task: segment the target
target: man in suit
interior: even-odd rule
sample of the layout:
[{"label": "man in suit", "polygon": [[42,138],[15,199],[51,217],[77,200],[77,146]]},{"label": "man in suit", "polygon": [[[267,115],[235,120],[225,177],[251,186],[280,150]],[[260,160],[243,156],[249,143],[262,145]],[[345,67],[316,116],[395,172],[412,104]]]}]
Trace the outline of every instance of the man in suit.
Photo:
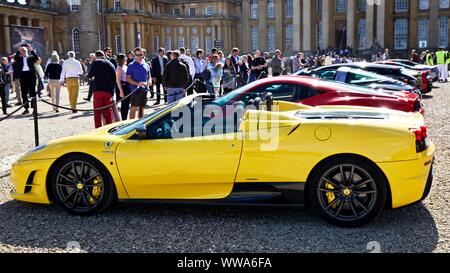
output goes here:
[{"label": "man in suit", "polygon": [[163,89],[164,95],[164,101],[167,102],[167,91],[162,86],[163,78],[165,67],[168,62],[168,58],[165,55],[165,49],[161,47],[158,51],[158,55],[152,59],[151,64],[152,69],[151,70],[151,75],[152,79],[156,86],[157,98],[155,105],[159,105],[160,104],[161,96],[161,88]]},{"label": "man in suit", "polygon": [[28,97],[36,97],[36,77],[35,64],[39,58],[30,44],[27,44],[19,48],[14,58],[15,59],[14,68],[14,72],[19,80],[20,78],[20,83],[22,99],[23,105],[24,103],[25,110],[22,114],[24,115],[29,113],[29,106],[30,106]]},{"label": "man in suit", "polygon": [[231,59],[233,66],[234,64],[235,70],[238,74],[239,72],[239,62],[240,58],[239,56],[240,50],[237,48],[233,48],[232,51],[231,55],[228,57]]}]

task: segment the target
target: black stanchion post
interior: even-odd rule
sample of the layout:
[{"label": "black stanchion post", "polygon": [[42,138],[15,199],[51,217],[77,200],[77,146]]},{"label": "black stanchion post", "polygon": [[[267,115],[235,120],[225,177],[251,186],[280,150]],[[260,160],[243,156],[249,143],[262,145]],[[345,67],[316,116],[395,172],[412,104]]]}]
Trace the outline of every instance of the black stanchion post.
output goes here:
[{"label": "black stanchion post", "polygon": [[38,121],[38,117],[37,102],[37,98],[35,97],[36,98],[32,98],[33,111],[34,125],[35,143],[36,148],[38,145],[39,147],[39,138]]}]

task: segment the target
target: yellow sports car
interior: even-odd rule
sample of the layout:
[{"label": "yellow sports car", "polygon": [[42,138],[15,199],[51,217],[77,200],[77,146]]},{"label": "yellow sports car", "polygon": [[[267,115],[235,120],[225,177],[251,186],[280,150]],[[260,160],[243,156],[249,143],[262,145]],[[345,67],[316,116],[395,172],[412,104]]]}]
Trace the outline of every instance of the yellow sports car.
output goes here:
[{"label": "yellow sports car", "polygon": [[59,139],[34,149],[14,163],[12,169],[12,180],[15,186],[12,196],[16,200],[45,204],[56,202],[71,213],[89,215],[103,211],[116,201],[175,202],[179,203],[302,206],[308,203],[332,224],[348,227],[361,226],[375,217],[386,207],[396,208],[421,201],[430,191],[435,147],[428,139],[422,115],[375,108],[336,106],[311,107],[279,101],[255,99],[252,103],[252,109],[237,103],[227,112],[208,95],[194,95],[164,107],[141,119],[110,125],[87,134]]}]

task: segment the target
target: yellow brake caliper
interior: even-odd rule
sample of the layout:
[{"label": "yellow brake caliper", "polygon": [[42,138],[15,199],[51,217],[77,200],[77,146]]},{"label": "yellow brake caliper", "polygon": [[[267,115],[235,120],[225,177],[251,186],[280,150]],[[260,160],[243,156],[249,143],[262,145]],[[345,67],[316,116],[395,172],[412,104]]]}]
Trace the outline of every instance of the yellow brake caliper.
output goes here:
[{"label": "yellow brake caliper", "polygon": [[[336,197],[334,193],[332,192],[327,192],[326,194],[329,204],[336,199]],[[327,189],[333,190],[335,189],[333,185],[327,182],[328,183],[325,183],[326,190]],[[336,208],[337,204],[335,204],[331,207]]]},{"label": "yellow brake caliper", "polygon": [[[97,186],[93,187],[91,195],[96,198],[98,199],[102,192],[102,190],[101,186]],[[94,179],[93,183],[94,185],[102,183],[102,181],[100,177],[98,176]],[[89,199],[89,203],[92,205],[96,203],[95,199],[91,197]]]}]

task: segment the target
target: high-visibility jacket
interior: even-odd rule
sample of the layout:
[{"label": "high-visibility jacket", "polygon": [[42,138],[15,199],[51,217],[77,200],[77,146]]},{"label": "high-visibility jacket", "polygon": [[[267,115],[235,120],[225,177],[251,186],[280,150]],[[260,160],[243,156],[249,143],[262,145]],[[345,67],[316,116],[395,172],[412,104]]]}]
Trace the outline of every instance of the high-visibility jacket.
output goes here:
[{"label": "high-visibility jacket", "polygon": [[447,62],[447,52],[442,50],[436,52],[437,63],[438,65],[441,64],[446,64]]},{"label": "high-visibility jacket", "polygon": [[431,66],[433,66],[434,65],[433,58],[432,54],[430,53],[429,52],[426,56],[426,65]]}]

